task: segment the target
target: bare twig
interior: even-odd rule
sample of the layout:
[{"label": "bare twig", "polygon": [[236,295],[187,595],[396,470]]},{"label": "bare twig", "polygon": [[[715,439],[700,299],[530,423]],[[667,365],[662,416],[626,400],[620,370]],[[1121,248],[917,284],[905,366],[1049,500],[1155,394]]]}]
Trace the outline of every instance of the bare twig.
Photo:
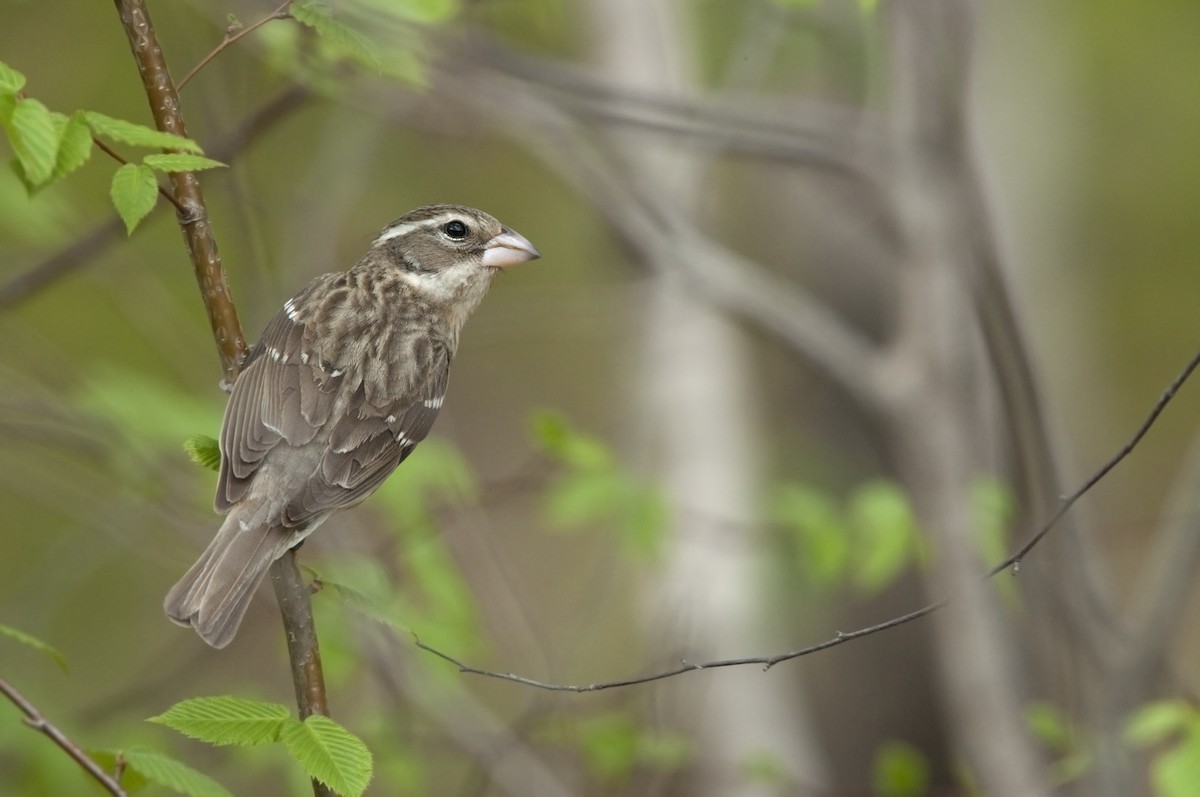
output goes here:
[{"label": "bare twig", "polygon": [[[414,635],[414,642],[417,647],[454,665],[461,672],[515,683],[544,690],[583,693],[644,684],[696,671],[748,665],[760,665],[764,671],[779,664],[906,624],[937,611],[949,603],[948,598],[874,625],[848,632],[838,632],[829,639],[791,651],[769,655],[724,659],[698,663],[682,662],[678,667],[642,676],[579,685],[551,683],[508,672],[493,671],[473,666],[426,644]],[[1132,452],[1180,389],[1200,364],[1200,351],[1196,352],[1159,398],[1144,421],[1116,454],[1102,465],[1072,493],[1064,497],[1058,509],[1035,534],[1008,557],[987,572],[988,579],[1011,567],[1015,576],[1023,558],[1049,533],[1071,507]]]},{"label": "bare twig", "polygon": [[286,0],[279,7],[261,19],[245,27],[239,29],[229,28],[221,42],[188,72],[183,78],[178,81],[177,89],[181,91],[186,85],[194,77],[218,55],[224,50],[245,36],[253,32],[271,21],[288,18],[292,0]]},{"label": "bare twig", "polygon": [[0,690],[25,716],[26,724],[48,737],[65,752],[109,793],[118,797],[125,797],[126,792],[116,780],[64,733],[44,716],[35,706],[4,679],[0,677]]},{"label": "bare twig", "polygon": [[[177,214],[207,311],[226,380],[231,383],[235,380],[247,347],[227,283],[208,215],[198,176],[193,172],[171,172],[169,177],[175,197],[183,208]],[[172,80],[144,0],[115,0],[122,24],[130,43],[156,125],[160,130],[188,137],[178,92]]]}]

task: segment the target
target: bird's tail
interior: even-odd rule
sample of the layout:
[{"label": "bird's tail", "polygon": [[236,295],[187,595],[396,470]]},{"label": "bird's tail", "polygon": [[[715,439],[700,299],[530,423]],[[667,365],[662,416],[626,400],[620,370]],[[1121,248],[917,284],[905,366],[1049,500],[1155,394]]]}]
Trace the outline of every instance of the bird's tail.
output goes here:
[{"label": "bird's tail", "polygon": [[223,648],[233,639],[253,597],[271,564],[297,542],[293,532],[271,527],[262,523],[246,524],[236,510],[227,516],[224,523],[200,558],[168,593],[164,601],[164,610],[170,619],[182,625],[191,625],[205,642],[216,648]]}]

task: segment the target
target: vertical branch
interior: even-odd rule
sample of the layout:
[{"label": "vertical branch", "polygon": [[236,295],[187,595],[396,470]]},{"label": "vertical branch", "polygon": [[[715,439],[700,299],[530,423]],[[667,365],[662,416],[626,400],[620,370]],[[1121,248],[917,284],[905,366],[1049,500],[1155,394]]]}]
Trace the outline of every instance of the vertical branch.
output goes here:
[{"label": "vertical branch", "polygon": [[[178,210],[177,216],[207,311],[226,380],[231,384],[236,378],[248,349],[228,286],[197,174],[190,172],[171,172],[170,179]],[[300,716],[304,718],[312,714],[328,715],[323,674],[308,590],[296,565],[294,551],[289,551],[272,565],[271,574],[284,624]],[[158,129],[187,137],[177,86],[172,80],[144,0],[115,0],[123,28],[128,36],[155,122]],[[314,781],[314,794],[318,797],[334,795],[327,787]]]},{"label": "vertical branch", "polygon": [[[235,380],[247,347],[228,286],[198,178],[194,172],[172,172],[169,176],[178,208],[177,217],[208,314],[225,378],[230,385]],[[144,0],[115,0],[123,27],[129,39],[156,125],[160,130],[187,137],[178,91],[170,75]]]}]

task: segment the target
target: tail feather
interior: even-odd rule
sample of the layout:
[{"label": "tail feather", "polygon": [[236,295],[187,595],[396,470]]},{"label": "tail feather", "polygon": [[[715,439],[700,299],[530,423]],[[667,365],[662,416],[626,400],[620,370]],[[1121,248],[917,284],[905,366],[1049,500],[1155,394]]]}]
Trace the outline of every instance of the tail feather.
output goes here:
[{"label": "tail feather", "polygon": [[260,524],[243,529],[235,511],[226,520],[200,558],[168,593],[164,601],[164,610],[170,619],[182,625],[191,625],[206,643],[216,648],[223,648],[233,639],[254,595],[272,563],[296,542],[292,533]]}]

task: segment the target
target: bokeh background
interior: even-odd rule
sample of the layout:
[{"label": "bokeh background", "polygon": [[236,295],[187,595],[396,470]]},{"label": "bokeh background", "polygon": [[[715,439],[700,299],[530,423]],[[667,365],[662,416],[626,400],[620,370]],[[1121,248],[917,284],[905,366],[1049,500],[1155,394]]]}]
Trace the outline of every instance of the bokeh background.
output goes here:
[{"label": "bokeh background", "polygon": [[[315,596],[334,716],[366,741],[377,757],[372,795],[1170,794],[1171,737],[1148,749],[1128,745],[1122,729],[1146,705],[1196,696],[1196,430],[1200,399],[1190,383],[1131,457],[1082,501],[1063,527],[996,588],[975,583],[1127,439],[1195,349],[1200,231],[1200,5],[1184,0],[1146,2],[882,0],[492,0],[397,3],[335,2],[334,15],[378,44],[384,73],[350,64],[291,20],[274,21],[219,55],[183,91],[190,135],[232,167],[202,176],[210,213],[248,337],[313,275],[351,266],[382,225],[416,205],[445,201],[480,206],[533,240],[544,258],[503,275],[467,328],[436,430],[371,502],[324,525],[300,558],[328,580],[371,595],[370,607],[329,587]],[[149,747],[183,759],[239,794],[304,794],[308,787],[280,750],[215,750],[143,721],[188,696],[230,694],[292,703],[275,603],[265,590],[232,647],[216,652],[163,618],[160,599],[215,531],[211,473],[187,460],[183,439],[217,432],[224,401],[212,340],[174,218],[164,203],[127,239],[107,197],[114,163],[97,151],[78,174],[31,199],[7,171],[0,186],[0,620],[57,646],[71,667],[65,675],[37,653],[0,638],[0,672],[86,748]],[[149,124],[144,95],[113,7],[0,0],[0,59],[28,76],[26,93],[65,113],[81,107]],[[720,669],[580,696],[467,675],[414,646],[410,635],[477,666],[567,685],[615,680],[702,661],[781,653],[910,611],[948,593],[967,595],[946,612],[784,664]],[[9,708],[0,707],[0,793],[26,795],[85,794],[85,777]],[[182,74],[219,43],[232,16],[248,25],[275,6],[241,1],[150,5],[172,72]],[[1023,409],[1007,398],[1026,385],[1037,398]]]}]

